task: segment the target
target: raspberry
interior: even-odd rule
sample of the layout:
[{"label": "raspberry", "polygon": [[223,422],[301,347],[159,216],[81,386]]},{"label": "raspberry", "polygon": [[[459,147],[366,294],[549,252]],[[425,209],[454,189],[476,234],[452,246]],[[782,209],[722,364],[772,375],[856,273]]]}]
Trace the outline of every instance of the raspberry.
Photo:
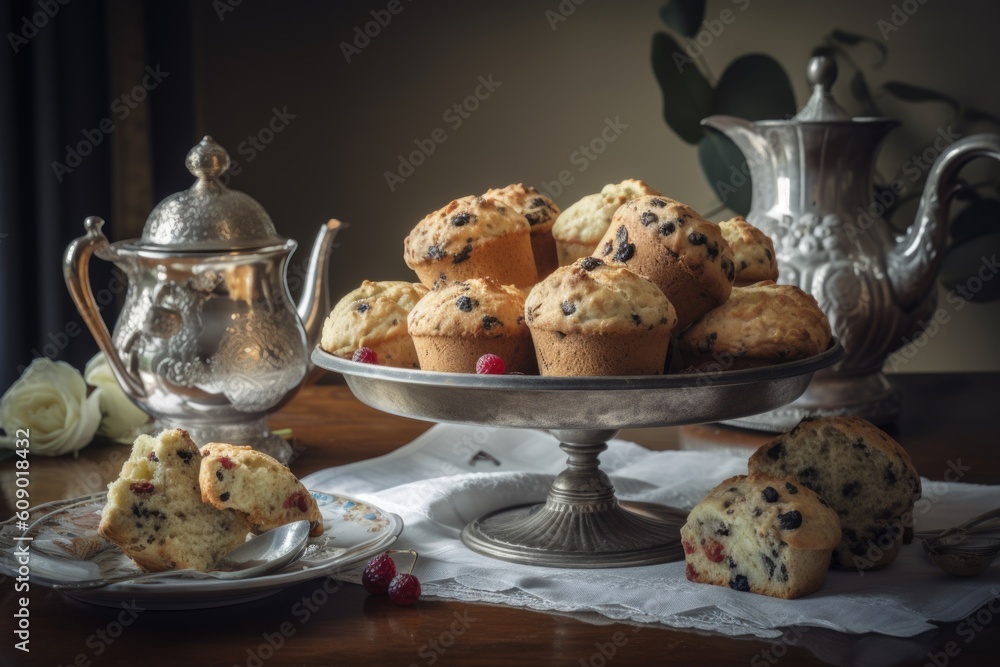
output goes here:
[{"label": "raspberry", "polygon": [[223,468],[228,469],[226,470],[233,469],[234,465],[231,460],[227,457],[224,456],[219,458],[219,461]]},{"label": "raspberry", "polygon": [[352,361],[357,362],[371,364],[378,364],[378,357],[376,353],[373,349],[366,347],[362,347],[355,351],[352,357]]},{"label": "raspberry", "polygon": [[289,509],[296,506],[300,511],[305,512],[308,510],[308,506],[304,491],[295,491],[286,498],[283,503],[283,508]]},{"label": "raspberry", "polygon": [[[362,582],[367,590],[374,594],[383,594],[387,592],[390,600],[397,604],[404,605],[414,605],[422,592],[419,581],[412,573],[418,557],[417,551],[411,550],[390,550],[372,559],[364,571]],[[397,573],[394,564],[389,555],[393,553],[410,553],[414,558],[407,573]]]},{"label": "raspberry", "polygon": [[388,590],[389,599],[397,604],[404,605],[411,605],[415,604],[421,593],[421,588],[417,577],[411,574],[397,574],[390,583]]},{"label": "raspberry", "polygon": [[154,489],[154,485],[150,482],[146,481],[141,481],[137,482],[130,483],[129,489],[133,492],[137,494],[141,494],[152,493]]},{"label": "raspberry", "polygon": [[151,461],[152,462],[158,462],[159,460],[155,453],[156,452],[150,452],[148,456],[147,455],[147,460]]},{"label": "raspberry", "polygon": [[479,358],[476,365],[476,374],[496,374],[501,375],[506,374],[506,365],[502,358],[497,355],[488,353]]},{"label": "raspberry", "polygon": [[370,559],[363,573],[362,580],[362,584],[369,593],[377,595],[385,595],[388,591],[390,583],[396,574],[396,569],[394,561],[386,552]]},{"label": "raspberry", "polygon": [[723,548],[722,544],[713,539],[708,539],[705,545],[705,550],[706,556],[711,562],[718,563],[722,561],[724,557]]},{"label": "raspberry", "polygon": [[686,578],[690,581],[697,581],[698,574],[692,563],[687,563],[686,565],[685,574]]},{"label": "raspberry", "polygon": [[696,550],[692,544],[686,540],[682,540],[682,546],[685,554],[693,554]]}]

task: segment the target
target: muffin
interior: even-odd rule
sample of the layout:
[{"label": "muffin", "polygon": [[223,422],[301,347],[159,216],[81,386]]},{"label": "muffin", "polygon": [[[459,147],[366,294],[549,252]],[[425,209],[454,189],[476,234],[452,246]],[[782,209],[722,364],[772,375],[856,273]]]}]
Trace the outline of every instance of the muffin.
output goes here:
[{"label": "muffin", "polygon": [[840,523],[836,513],[815,493],[805,486],[783,478],[760,474],[732,477],[719,484],[691,511],[681,533],[686,562],[686,575],[689,580],[786,599],[802,597],[820,589],[825,581],[832,553],[840,538]]},{"label": "muffin", "polygon": [[514,287],[501,285],[491,278],[477,278],[444,286],[428,294],[415,305],[408,318],[408,327],[417,351],[421,370],[474,373],[478,359],[485,354],[490,353],[501,356],[509,372],[536,373],[536,366],[530,333],[524,322],[525,293]]},{"label": "muffin", "polygon": [[763,281],[747,287],[733,287],[731,296],[725,304],[709,312],[679,336],[678,347],[686,365],[699,370],[724,370],[762,366],[814,356],[826,350],[831,340],[830,324],[814,298],[796,286],[776,284],[770,281]]},{"label": "muffin", "polygon": [[608,265],[599,259],[587,257],[559,269],[535,286],[528,295],[525,305],[525,317],[533,339],[541,375],[568,376],[650,375],[663,373],[670,334],[678,321],[673,306],[658,288],[647,280],[625,269]]},{"label": "muffin", "polygon": [[585,196],[562,212],[553,226],[552,233],[557,246],[559,266],[568,265],[581,258],[591,256],[610,225],[614,213],[625,202],[637,197],[661,194],[640,180],[629,179],[616,184],[608,184],[598,193]]},{"label": "muffin", "polygon": [[530,224],[526,218],[505,202],[486,196],[468,196],[453,201],[422,219],[404,240],[404,260],[417,274],[422,284],[432,289],[438,285],[475,278],[490,277],[502,284],[528,288],[538,280],[532,252]]},{"label": "muffin", "polygon": [[616,211],[610,227],[600,242],[595,254],[609,263],[622,266],[650,280],[662,290],[676,309],[678,320],[677,330],[682,331],[704,314],[726,302],[729,297],[735,274],[731,249],[723,237],[719,226],[704,219],[690,207],[666,197],[644,196],[628,202]]},{"label": "muffin", "polygon": [[117,479],[108,485],[107,503],[102,510],[98,533],[118,546],[143,570],[155,572],[176,569],[208,570],[225,555],[244,542],[250,529],[250,523],[243,514],[230,510],[221,510],[202,502],[199,480],[201,454],[185,430],[165,430],[157,436],[139,435]]},{"label": "muffin", "polygon": [[735,267],[735,275],[734,286],[745,286],[764,280],[776,281],[778,277],[778,269],[772,240],[760,230],[747,222],[741,215],[719,223],[723,236],[732,250]]},{"label": "muffin", "polygon": [[749,459],[749,472],[791,477],[821,496],[840,517],[841,537],[833,555],[833,566],[863,570],[888,565],[897,557],[906,527],[912,525],[913,505],[921,496],[920,478],[905,450],[884,432],[865,420],[853,417],[832,417],[803,421],[789,432],[760,447]]},{"label": "muffin", "polygon": [[504,202],[527,219],[530,226],[530,236],[533,256],[539,279],[546,277],[558,266],[558,259],[555,240],[552,234],[552,229],[560,210],[552,199],[538,192],[535,188],[521,184],[511,184],[504,188],[488,190],[485,196]]},{"label": "muffin", "polygon": [[262,533],[293,521],[306,520],[310,522],[310,536],[320,536],[324,531],[322,517],[315,500],[287,467],[271,457],[250,447],[219,443],[209,443],[202,448],[199,481],[202,501],[222,510],[233,509],[245,514],[251,522],[253,532]]},{"label": "muffin", "polygon": [[324,323],[321,340],[321,348],[336,356],[349,359],[358,348],[365,347],[371,348],[377,353],[380,364],[397,367],[420,368],[416,352],[407,329],[407,316],[415,304],[429,291],[426,286],[402,281],[385,281],[375,282],[365,280],[360,287],[348,293],[337,303]]}]

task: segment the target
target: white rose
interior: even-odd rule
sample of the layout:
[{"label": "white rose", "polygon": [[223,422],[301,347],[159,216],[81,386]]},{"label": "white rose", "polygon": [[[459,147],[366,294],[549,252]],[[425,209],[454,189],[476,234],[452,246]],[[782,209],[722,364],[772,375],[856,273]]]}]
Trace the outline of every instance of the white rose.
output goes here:
[{"label": "white rose", "polygon": [[100,390],[95,390],[88,398],[87,387],[81,374],[69,364],[42,357],[35,359],[22,375],[0,399],[0,424],[7,436],[0,436],[0,446],[13,448],[19,429],[29,430],[30,447],[29,454],[56,456],[76,451],[90,443],[95,434],[101,419],[100,406]]},{"label": "white rose", "polygon": [[127,397],[114,375],[103,352],[99,352],[86,364],[84,375],[86,383],[100,389],[100,408],[103,418],[97,432],[99,434],[129,444],[133,442],[136,430],[148,421],[148,416]]}]

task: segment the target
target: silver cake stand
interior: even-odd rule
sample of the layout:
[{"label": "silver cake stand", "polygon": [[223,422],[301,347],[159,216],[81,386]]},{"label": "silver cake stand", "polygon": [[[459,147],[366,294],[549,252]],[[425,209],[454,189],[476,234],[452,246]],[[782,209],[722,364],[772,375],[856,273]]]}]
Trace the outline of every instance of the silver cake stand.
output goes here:
[{"label": "silver cake stand", "polygon": [[687,512],[663,506],[619,501],[609,478],[600,468],[599,456],[621,429],[681,425],[728,420],[768,411],[793,401],[804,392],[815,372],[840,360],[844,351],[837,341],[825,353],[803,360],[754,369],[683,375],[567,378],[516,375],[492,376],[410,370],[358,363],[334,357],[317,347],[311,357],[318,366],[342,374],[357,399],[383,412],[427,421],[548,430],[557,438],[568,457],[567,468],[555,478],[545,503],[507,508],[479,517],[464,528],[461,539],[470,549],[499,559],[534,565],[574,568],[617,567],[653,564],[683,559],[678,532]]}]

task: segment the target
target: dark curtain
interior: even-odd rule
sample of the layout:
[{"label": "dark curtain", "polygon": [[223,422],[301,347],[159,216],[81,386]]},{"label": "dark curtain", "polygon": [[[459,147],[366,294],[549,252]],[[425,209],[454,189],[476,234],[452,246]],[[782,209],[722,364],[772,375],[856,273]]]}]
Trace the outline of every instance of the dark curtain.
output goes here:
[{"label": "dark curtain", "polygon": [[[133,25],[114,20],[129,0],[76,0],[63,5],[56,0],[8,0],[0,4],[0,30],[5,42],[0,48],[0,394],[34,358],[42,355],[68,362],[80,369],[98,349],[68,295],[62,273],[62,257],[67,244],[83,233],[83,219],[96,214],[108,221],[103,231],[114,242],[136,227],[114,217],[129,210],[122,202],[135,202],[134,190],[150,189],[157,200],[178,188],[175,172],[163,183],[167,159],[176,173],[188,146],[195,144],[190,9],[187,3],[134,3],[127,13]],[[121,97],[142,82],[121,73],[142,72],[148,64],[170,72],[169,80],[146,95],[141,112],[122,116]],[[95,258],[90,275],[95,292],[112,283],[112,266]],[[124,40],[108,38],[137,31],[138,52],[120,47]],[[113,326],[118,303],[112,303],[102,315]],[[182,146],[178,162],[174,145]],[[140,174],[152,175],[144,185]]]}]

